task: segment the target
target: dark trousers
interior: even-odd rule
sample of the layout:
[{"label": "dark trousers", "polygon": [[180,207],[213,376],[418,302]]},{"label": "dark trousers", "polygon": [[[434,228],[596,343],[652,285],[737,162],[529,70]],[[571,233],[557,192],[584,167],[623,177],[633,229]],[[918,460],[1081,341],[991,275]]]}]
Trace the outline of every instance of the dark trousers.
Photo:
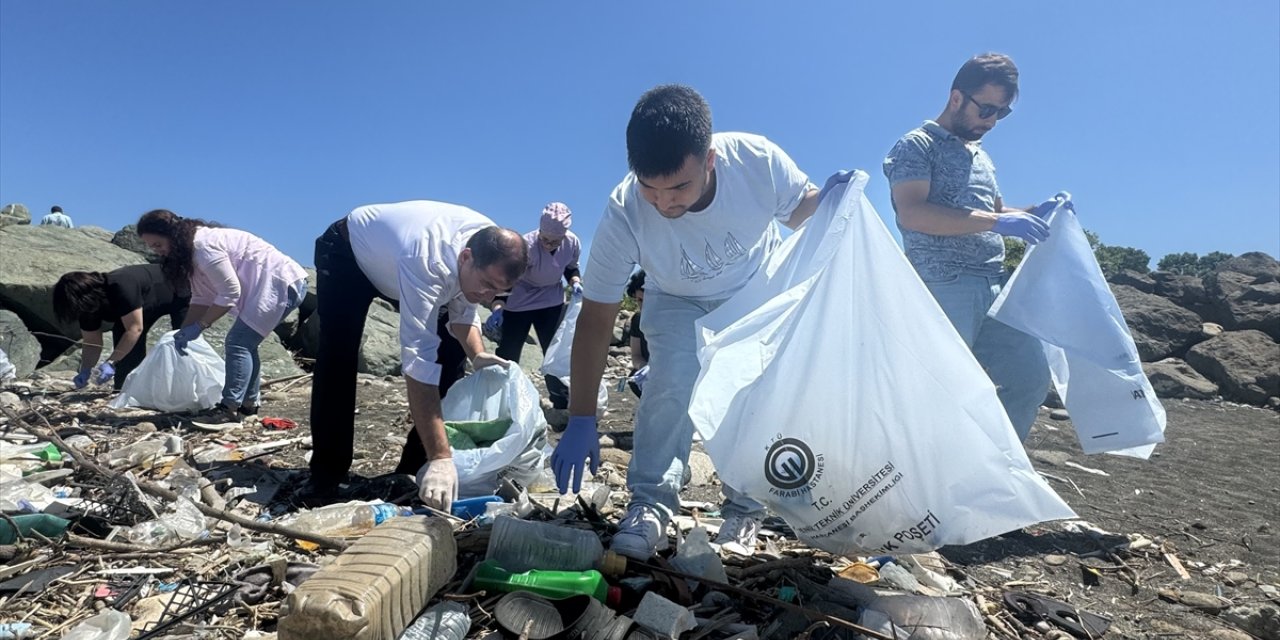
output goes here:
[{"label": "dark trousers", "polygon": [[[552,340],[561,320],[564,304],[537,310],[513,311],[503,310],[502,316],[501,339],[495,355],[501,358],[518,363],[530,326],[534,329],[539,344],[544,355]],[[568,389],[557,377],[547,375],[544,379],[552,406],[557,409],[566,409],[568,402]]]},{"label": "dark trousers", "polygon": [[[360,345],[368,310],[374,298],[383,297],[357,264],[346,231],[345,218],[330,226],[316,241],[315,262],[317,273],[317,288],[319,331],[319,349],[313,371],[311,407],[311,424],[313,447],[310,465],[313,483],[321,485],[338,483],[345,480],[352,463],[354,444],[354,413],[356,406],[356,378]],[[463,373],[465,354],[460,344],[448,332],[447,318],[443,314],[437,327],[442,339],[436,362],[442,365],[440,393],[443,398],[448,389]],[[411,426],[397,472],[415,473],[426,460],[425,450],[415,430]]]},{"label": "dark trousers", "polygon": [[[128,374],[138,367],[145,358],[147,351],[147,337],[152,326],[161,318],[167,315],[170,319],[172,328],[176,330],[181,328],[189,305],[189,299],[183,298],[163,307],[154,309],[143,309],[143,324],[142,331],[135,346],[122,358],[115,365],[116,374],[113,379],[113,385],[116,392],[121,389]],[[112,330],[113,345],[118,345],[124,333],[124,326],[122,321],[117,320],[114,324]]]}]

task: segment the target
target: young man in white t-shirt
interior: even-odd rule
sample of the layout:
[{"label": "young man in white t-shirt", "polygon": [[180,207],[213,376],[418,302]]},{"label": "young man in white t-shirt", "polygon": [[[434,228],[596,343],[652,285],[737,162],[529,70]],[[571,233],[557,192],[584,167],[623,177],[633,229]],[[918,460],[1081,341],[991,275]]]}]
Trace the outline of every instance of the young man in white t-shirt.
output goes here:
[{"label": "young man in white t-shirt", "polygon": [[[740,289],[781,241],[777,221],[794,229],[808,219],[817,207],[818,191],[782,150],[762,136],[740,133],[712,134],[710,108],[692,87],[665,84],[643,94],[633,111],[626,131],[630,172],[614,190],[592,242],[584,286],[584,303],[577,325],[571,360],[570,421],[551,459],[561,493],[579,489],[587,459],[594,474],[599,461],[595,398],[622,295],[636,264],[647,272],[645,310],[640,323],[649,343],[650,369],[636,418],[633,455],[628,474],[631,504],[612,543],[613,551],[644,560],[667,545],[666,526],[678,508],[678,496],[692,441],[693,425],[686,411],[698,372],[694,323]],[[764,507],[726,487],[725,522],[716,541],[746,554],[753,549]]]}]

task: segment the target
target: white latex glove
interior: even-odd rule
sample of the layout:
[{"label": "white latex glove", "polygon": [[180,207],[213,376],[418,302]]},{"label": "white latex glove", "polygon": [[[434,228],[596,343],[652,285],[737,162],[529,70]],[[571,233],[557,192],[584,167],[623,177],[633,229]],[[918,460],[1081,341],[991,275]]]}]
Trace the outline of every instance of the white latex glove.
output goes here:
[{"label": "white latex glove", "polygon": [[452,503],[458,496],[458,478],[456,468],[451,458],[441,458],[429,461],[423,474],[419,490],[419,497],[426,506],[448,513]]},{"label": "white latex glove", "polygon": [[477,354],[471,361],[474,369],[478,370],[485,367],[497,365],[505,369],[512,363],[507,360],[487,352]]}]

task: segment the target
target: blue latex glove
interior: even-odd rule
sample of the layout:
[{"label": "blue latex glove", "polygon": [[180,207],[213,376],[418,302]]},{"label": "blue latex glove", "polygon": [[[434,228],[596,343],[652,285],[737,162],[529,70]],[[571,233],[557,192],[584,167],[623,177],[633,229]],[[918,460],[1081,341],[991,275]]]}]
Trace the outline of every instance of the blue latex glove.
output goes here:
[{"label": "blue latex glove", "polygon": [[91,369],[83,369],[73,379],[73,385],[76,390],[82,389],[88,385]]},{"label": "blue latex glove", "polygon": [[174,341],[175,348],[180,355],[187,355],[186,347],[192,341],[196,339],[201,335],[203,328],[199,323],[192,323],[182,328],[175,334]]},{"label": "blue latex glove", "polygon": [[582,296],[583,288],[579,282],[574,282],[571,287],[572,291],[571,296],[575,298],[579,298]]},{"label": "blue latex glove", "polygon": [[1060,191],[1052,198],[1035,207],[1030,213],[1042,219],[1047,219],[1047,216],[1060,204],[1064,204],[1067,209],[1072,209],[1071,198],[1071,193],[1064,191]]},{"label": "blue latex glove", "polygon": [[93,382],[97,385],[101,385],[105,384],[113,378],[116,372],[115,367],[108,361],[101,364],[98,369],[98,376],[94,378]]},{"label": "blue latex glove", "polygon": [[567,426],[551,458],[551,466],[556,479],[557,486],[561,494],[567,493],[571,479],[573,492],[579,492],[582,484],[585,462],[590,459],[590,469],[593,474],[597,473],[599,462],[599,436],[597,430],[597,420],[595,416],[571,416]]},{"label": "blue latex glove", "polygon": [[818,200],[820,203],[827,193],[838,184],[846,183],[855,175],[855,171],[839,171],[829,177],[819,193]]},{"label": "blue latex glove", "polygon": [[1018,213],[1004,213],[999,215],[992,230],[1000,235],[1019,238],[1030,244],[1036,244],[1046,239],[1049,235],[1048,223],[1031,213]]},{"label": "blue latex glove", "polygon": [[503,310],[500,308],[493,311],[487,320],[482,324],[482,334],[486,337],[495,342],[501,341],[501,331]]},{"label": "blue latex glove", "polygon": [[649,365],[646,365],[634,373],[630,378],[631,381],[636,384],[636,386],[642,390],[645,385],[649,371]]}]

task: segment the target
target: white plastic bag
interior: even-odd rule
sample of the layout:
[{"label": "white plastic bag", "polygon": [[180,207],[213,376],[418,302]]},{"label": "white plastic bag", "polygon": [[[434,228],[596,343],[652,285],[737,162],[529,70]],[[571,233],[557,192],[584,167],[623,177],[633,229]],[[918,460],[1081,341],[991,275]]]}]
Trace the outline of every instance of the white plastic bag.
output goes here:
[{"label": "white plastic bag", "polygon": [[468,450],[453,450],[452,455],[459,478],[459,498],[494,494],[501,477],[511,477],[526,486],[541,471],[546,443],[546,421],[540,406],[538,392],[519,366],[512,365],[504,369],[499,366],[489,366],[481,369],[454,384],[442,402],[442,413],[445,421],[489,421],[510,417],[512,423],[505,436],[487,447]]},{"label": "white plastic bag", "polygon": [[920,553],[948,544],[965,544],[1042,521],[1075,515],[1031,466],[988,377],[904,257],[864,195],[867,175],[861,171],[848,183],[834,186],[803,230],[787,239],[740,292],[698,322],[700,371],[689,411],[724,482],[781,514],[804,542],[833,553]]},{"label": "white plastic bag", "polygon": [[0,349],[0,382],[3,382],[13,378],[16,376],[16,366],[11,362],[3,349]]},{"label": "white plastic bag", "polygon": [[988,312],[990,316],[1043,342],[1056,390],[1070,413],[1081,447],[1086,454],[1107,452],[1148,459],[1156,443],[1162,442],[1167,416],[1142,368],[1139,355],[1120,308],[1103,275],[1073,208],[1061,203],[1050,216],[1050,238],[1028,250],[1026,256]]},{"label": "white plastic bag", "polygon": [[[557,377],[568,389],[570,386],[570,367],[571,349],[576,329],[576,323],[582,307],[582,300],[580,296],[573,296],[566,310],[565,315],[544,355],[544,360],[541,370],[542,374]],[[608,407],[608,384],[602,379],[597,396],[597,411],[602,412]]]},{"label": "white plastic bag", "polygon": [[225,362],[202,337],[187,344],[187,356],[180,355],[174,346],[175,331],[165,334],[148,353],[140,365],[128,375],[119,394],[109,405],[114,408],[141,407],[170,412],[193,411],[209,408],[220,402],[225,376]]}]

